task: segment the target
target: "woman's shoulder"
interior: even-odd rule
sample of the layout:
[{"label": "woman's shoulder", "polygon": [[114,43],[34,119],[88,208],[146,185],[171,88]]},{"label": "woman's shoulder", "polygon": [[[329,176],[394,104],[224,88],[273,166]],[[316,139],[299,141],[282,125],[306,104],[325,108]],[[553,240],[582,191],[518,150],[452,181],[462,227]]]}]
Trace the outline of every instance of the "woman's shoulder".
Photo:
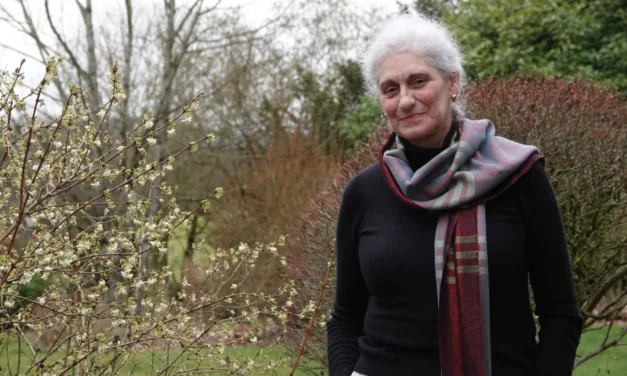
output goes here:
[{"label": "woman's shoulder", "polygon": [[540,158],[532,164],[528,170],[515,184],[516,187],[522,200],[525,205],[535,206],[538,202],[544,202],[548,199],[553,202],[556,198],[554,189],[550,174],[545,167],[545,162],[544,158]]},{"label": "woman's shoulder", "polygon": [[519,184],[523,186],[529,186],[534,187],[540,184],[540,185],[550,183],[548,173],[545,167],[545,161],[544,157],[539,157],[536,161],[531,164],[526,173],[522,175],[520,179]]},{"label": "woman's shoulder", "polygon": [[382,182],[384,182],[384,176],[380,162],[377,161],[358,171],[348,182],[345,187],[345,194],[363,194],[364,189],[373,188],[380,184]]}]

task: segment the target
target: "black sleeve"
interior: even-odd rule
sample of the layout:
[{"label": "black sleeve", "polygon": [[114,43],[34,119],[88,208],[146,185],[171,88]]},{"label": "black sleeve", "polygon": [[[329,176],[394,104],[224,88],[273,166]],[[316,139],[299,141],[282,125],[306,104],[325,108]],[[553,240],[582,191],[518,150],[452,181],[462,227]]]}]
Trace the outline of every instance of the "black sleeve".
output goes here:
[{"label": "black sleeve", "polygon": [[526,232],[526,246],[529,274],[536,306],[536,314],[539,318],[540,327],[535,376],[561,376],[572,375],[574,361],[582,330],[583,321],[575,294],[571,267],[566,242],[564,229],[556,198],[542,161],[538,161],[521,180],[521,194]]},{"label": "black sleeve", "polygon": [[337,261],[336,266],[336,293],[329,321],[327,323],[327,353],[329,372],[330,376],[350,376],[359,357],[358,338],[364,334],[363,328],[365,312],[368,304],[369,294],[361,273],[358,257],[358,246],[361,217],[361,204],[356,179],[352,179],[345,189],[340,207],[336,232]]}]

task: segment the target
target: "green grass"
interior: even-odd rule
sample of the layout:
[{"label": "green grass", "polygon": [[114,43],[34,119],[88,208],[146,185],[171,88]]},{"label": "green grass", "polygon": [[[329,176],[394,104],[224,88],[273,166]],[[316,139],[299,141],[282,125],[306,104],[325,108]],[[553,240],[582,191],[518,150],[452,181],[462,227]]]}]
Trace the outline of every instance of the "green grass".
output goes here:
[{"label": "green grass", "polygon": [[[187,238],[188,232],[180,226],[179,228],[174,231],[168,242],[168,247],[167,262],[173,273],[175,280],[181,282],[181,269],[183,265],[185,249],[187,248]],[[207,222],[207,218],[201,217],[198,220],[198,227],[204,230],[196,236],[197,241],[203,239],[207,239],[212,231],[215,227],[215,223]],[[208,254],[198,251],[194,253],[193,263],[201,267],[210,265]],[[209,246],[205,251],[212,252],[213,248]]]},{"label": "green grass", "polygon": [[[621,345],[607,350],[578,367],[572,375],[576,376],[620,376],[627,375],[627,338],[622,341]],[[181,360],[174,369],[176,374],[176,370],[202,368],[203,372],[192,372],[192,374],[205,374],[226,375],[224,371],[209,372],[212,367],[219,369],[224,367],[218,361],[228,355],[230,361],[235,361],[241,357],[254,357],[260,352],[260,347],[250,346],[248,347],[235,347],[226,349],[224,355],[220,356],[209,357],[202,354],[198,359],[189,359]],[[121,370],[120,375],[131,375],[146,376],[160,374],[157,370],[165,364],[168,356],[166,351],[146,351],[135,352]],[[0,344],[0,375],[16,375],[17,368],[18,348],[17,342],[8,344]],[[289,375],[293,361],[285,353],[285,349],[278,347],[264,348],[256,359],[269,361],[284,360],[284,365],[272,372],[264,373],[268,375]],[[577,354],[581,356],[598,347],[602,342],[607,332],[607,329],[590,330],[582,336],[581,341]],[[23,356],[20,367],[20,372],[25,372],[32,361],[24,345],[21,352]],[[622,328],[614,328],[611,333],[610,340],[619,332]],[[170,359],[175,359],[177,351],[172,351],[169,355]],[[303,376],[304,372],[296,372],[296,375]],[[59,359],[58,355],[51,360]],[[28,374],[36,374],[32,372]]]},{"label": "green grass", "polygon": [[[622,376],[627,375],[627,339],[625,336],[619,345],[607,350],[584,363],[575,369],[574,376]],[[576,355],[581,356],[597,348],[603,341],[607,333],[607,328],[601,328],[588,331],[582,336],[579,348]],[[609,341],[616,337],[623,328],[615,327],[610,333]]]},{"label": "green grass", "polygon": [[[239,360],[241,363],[253,357],[259,365],[267,364],[271,361],[283,360],[284,364],[271,371],[262,371],[251,373],[251,376],[260,375],[289,375],[292,365],[292,360],[285,355],[285,349],[280,347],[263,348],[254,346],[236,347],[226,349],[222,355],[207,356],[208,351],[200,351],[198,357],[190,358],[188,353],[187,358],[181,357],[168,374],[181,374],[181,371],[188,370],[192,374],[232,375],[224,371],[225,365],[219,361],[226,359],[231,363]],[[147,376],[158,375],[161,368],[166,364],[173,362],[179,354],[177,350],[169,351],[150,351],[146,350],[132,353],[120,371],[119,375]],[[11,343],[7,346],[0,346],[0,375],[17,375],[18,359],[18,343]],[[22,375],[28,370],[32,362],[32,355],[28,350],[22,347],[19,371]],[[49,358],[47,363],[51,363],[61,359],[63,354],[57,354]],[[90,374],[100,374],[98,368],[92,368]],[[295,372],[299,376],[304,376],[303,372]],[[37,374],[32,370],[27,374],[34,375]],[[107,364],[104,359],[100,364]],[[72,371],[67,375],[73,375]]]}]

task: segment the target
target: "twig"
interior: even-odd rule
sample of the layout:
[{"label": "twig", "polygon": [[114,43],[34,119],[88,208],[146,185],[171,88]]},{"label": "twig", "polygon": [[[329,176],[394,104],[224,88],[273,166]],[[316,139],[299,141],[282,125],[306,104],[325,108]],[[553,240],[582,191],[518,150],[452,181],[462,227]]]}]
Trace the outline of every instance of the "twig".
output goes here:
[{"label": "twig", "polygon": [[[18,324],[16,327],[16,328],[20,335],[21,335],[28,346],[33,356],[36,356],[37,352],[34,349],[32,345],[28,340],[26,336],[19,326]],[[19,366],[18,369],[19,371]]]},{"label": "twig", "polygon": [[609,348],[617,345],[627,334],[627,327],[626,325],[614,340],[608,343],[606,343],[598,347],[596,350],[592,351],[578,359],[575,363],[574,368],[575,368]]},{"label": "twig", "polygon": [[335,247],[331,257],[327,265],[327,270],[322,285],[320,289],[320,293],[317,301],[309,324],[305,332],[298,354],[291,371],[289,376],[293,376],[298,366],[298,364],[306,346],[306,342],[311,331],[314,323],[317,312],[321,304],[325,289],[327,285],[334,260],[335,260],[336,252]]},{"label": "twig", "polygon": [[[20,225],[25,215],[24,213],[27,205],[27,202],[30,196],[26,186],[26,166],[32,141],[36,118],[37,109],[40,102],[40,98],[43,87],[43,81],[39,88],[31,118],[31,122],[25,147],[24,156],[21,173],[19,200],[19,213],[15,223],[10,242],[7,248],[7,254],[10,254],[14,245]],[[3,286],[11,273],[16,266],[16,262],[12,262],[8,271],[4,275],[0,282],[0,286]],[[47,73],[49,72],[49,68],[47,68]],[[4,236],[1,240],[4,241]]]}]

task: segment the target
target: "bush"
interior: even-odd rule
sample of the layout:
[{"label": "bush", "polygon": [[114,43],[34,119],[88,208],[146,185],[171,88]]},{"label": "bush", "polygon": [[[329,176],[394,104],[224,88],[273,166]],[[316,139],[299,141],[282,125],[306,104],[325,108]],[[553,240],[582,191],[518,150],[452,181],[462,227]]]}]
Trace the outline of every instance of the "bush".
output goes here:
[{"label": "bush", "polygon": [[[627,149],[627,102],[616,93],[578,80],[570,81],[546,78],[540,79],[513,78],[506,80],[491,79],[473,86],[469,92],[469,113],[476,118],[490,118],[495,124],[499,134],[520,142],[537,145],[544,155],[564,220],[578,300],[585,319],[585,331],[597,324],[614,323],[627,305],[625,282],[627,278],[627,177],[627,161],[624,154]],[[597,350],[579,357],[576,366],[595,354]],[[615,338],[609,338],[600,347],[605,348]],[[627,334],[627,327],[620,336]]]},{"label": "bush", "polygon": [[[213,218],[217,229],[209,236],[212,244],[221,247],[232,247],[240,241],[254,241],[267,242],[280,236],[297,216],[299,212],[329,180],[330,171],[334,170],[337,163],[336,154],[326,154],[314,138],[298,131],[291,133],[283,133],[276,137],[259,158],[252,161],[249,168],[239,175],[232,177],[230,184],[226,186],[228,191],[216,208],[216,213]],[[272,291],[282,284],[285,279],[282,267],[277,260],[260,260],[259,265],[249,277],[248,284],[249,291]]]},{"label": "bush", "polygon": [[[520,142],[537,145],[544,154],[564,220],[578,298],[585,317],[585,327],[589,329],[596,324],[605,324],[616,321],[627,304],[625,284],[627,276],[627,165],[625,154],[627,147],[627,102],[616,93],[581,82],[542,78],[489,79],[468,89],[469,118],[489,118],[496,126],[498,134]],[[344,187],[354,174],[377,160],[377,153],[385,132],[381,130],[359,149],[336,176],[332,184],[319,194],[291,232],[300,234],[289,247],[294,264],[293,271],[299,287],[299,303],[306,306],[317,299],[327,263],[332,253],[339,202]],[[323,325],[330,310],[335,282],[332,278],[327,287],[320,311],[323,315],[318,318],[305,356],[326,367],[325,331]],[[607,338],[600,348],[578,358],[577,365],[618,342],[619,338]],[[306,316],[295,316],[293,327],[300,334],[310,318]],[[298,349],[300,342],[295,340],[291,346],[295,353]],[[620,337],[627,333],[626,329],[618,333]]]},{"label": "bush", "polygon": [[[282,360],[264,360],[260,353],[251,356],[229,357],[224,351],[226,346],[254,343],[267,337],[261,321],[273,321],[279,326],[288,319],[286,309],[277,302],[286,300],[295,293],[289,284],[264,294],[244,290],[242,286],[258,260],[278,258],[282,240],[252,245],[241,243],[231,248],[213,250],[202,242],[196,245],[198,251],[207,253],[210,262],[202,269],[204,283],[199,283],[194,291],[184,279],[181,289],[171,289],[172,271],[162,262],[150,263],[150,259],[164,259],[167,252],[167,239],[178,229],[187,227],[197,214],[211,211],[211,202],[221,195],[220,187],[193,209],[184,212],[177,204],[176,191],[163,180],[174,167],[177,159],[208,145],[214,136],[208,135],[171,154],[166,154],[162,144],[165,138],[173,134],[179,120],[189,117],[198,104],[198,98],[179,110],[173,119],[144,119],[130,134],[116,138],[105,130],[117,125],[111,109],[126,97],[120,86],[116,63],[110,73],[111,98],[95,114],[87,112],[81,102],[82,94],[79,88],[71,87],[68,102],[56,109],[62,111],[59,117],[39,116],[45,90],[55,78],[60,60],[49,59],[43,81],[31,91],[24,88],[21,67],[14,72],[0,72],[0,268],[0,350],[11,363],[1,367],[11,373],[52,375],[81,374],[113,375],[147,361],[150,369],[159,373],[186,372],[215,372],[249,374],[256,369],[274,370]],[[138,151],[134,163],[126,163],[132,150]]]}]

